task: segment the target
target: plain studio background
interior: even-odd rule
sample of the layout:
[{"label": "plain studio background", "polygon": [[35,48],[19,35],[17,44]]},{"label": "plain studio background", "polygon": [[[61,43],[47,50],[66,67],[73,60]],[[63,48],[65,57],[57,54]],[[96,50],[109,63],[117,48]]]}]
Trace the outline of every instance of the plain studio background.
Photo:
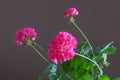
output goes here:
[{"label": "plain studio background", "polygon": [[116,54],[115,55],[111,55],[108,59],[111,63],[110,67],[106,68],[104,68],[106,74],[113,78],[114,77],[120,76],[120,63],[119,65],[120,57],[120,35],[119,37],[120,31],[120,4],[119,6],[120,1],[118,0],[0,0],[0,52],[0,80],[37,80],[38,76],[42,73],[47,66],[47,63],[41,59],[41,57],[36,54],[36,52],[29,47],[26,48],[22,46],[16,46],[14,40],[17,29],[18,30],[27,26],[31,26],[31,27],[35,28],[38,34],[36,41],[40,44],[41,44],[46,50],[49,43],[53,38],[59,31],[67,31],[75,36],[79,41],[79,42],[83,40],[82,36],[77,33],[79,32],[74,30],[76,30],[71,24],[67,24],[66,21],[67,20],[63,17],[63,13],[67,8],[72,7],[76,7],[79,11],[79,16],[76,17],[77,23],[77,24],[81,26],[82,29],[85,33],[89,39],[94,48],[97,47],[104,45],[114,40],[114,44],[117,48],[118,49]]}]

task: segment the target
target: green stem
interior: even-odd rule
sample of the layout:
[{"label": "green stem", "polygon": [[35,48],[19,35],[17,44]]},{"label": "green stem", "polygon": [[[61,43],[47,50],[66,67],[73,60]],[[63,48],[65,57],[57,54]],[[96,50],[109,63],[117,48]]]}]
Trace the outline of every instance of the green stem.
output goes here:
[{"label": "green stem", "polygon": [[108,48],[112,43],[113,45],[113,41],[111,42],[105,47],[100,51],[102,52]]},{"label": "green stem", "polygon": [[47,54],[47,50],[46,52],[42,47],[43,46],[41,46],[35,42],[37,44],[38,48],[40,48],[43,52]]},{"label": "green stem", "polygon": [[102,69],[101,69],[97,63],[89,58],[83,55],[76,53],[76,55],[80,56],[90,61],[95,64],[100,72],[99,76],[100,75],[104,74],[103,73]]},{"label": "green stem", "polygon": [[51,63],[38,51],[31,43],[31,47],[38,53],[38,55],[42,57],[42,59],[49,63]]},{"label": "green stem", "polygon": [[71,19],[71,21],[73,24],[78,30],[80,32],[87,42],[91,49],[92,54],[94,57],[94,55],[93,52],[94,54],[92,46],[86,36],[80,28],[81,27],[78,27],[74,20],[75,19]]}]

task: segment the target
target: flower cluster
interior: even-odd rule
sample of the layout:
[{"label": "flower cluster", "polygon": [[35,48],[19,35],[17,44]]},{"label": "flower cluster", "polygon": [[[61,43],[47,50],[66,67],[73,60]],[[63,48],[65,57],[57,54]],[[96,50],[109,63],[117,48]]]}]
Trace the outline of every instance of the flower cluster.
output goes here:
[{"label": "flower cluster", "polygon": [[68,60],[71,60],[75,55],[74,47],[75,49],[77,46],[77,41],[72,35],[67,32],[59,32],[57,36],[51,41],[48,47],[48,57],[56,64],[59,62],[64,62]]},{"label": "flower cluster", "polygon": [[75,16],[77,16],[79,13],[77,9],[75,8],[71,8],[67,9],[64,13],[64,17]]},{"label": "flower cluster", "polygon": [[[69,20],[79,32],[85,40],[86,41],[81,41],[78,43],[77,39],[71,34],[65,31],[60,31],[57,36],[54,37],[52,41],[51,40],[48,46],[48,50],[46,50],[36,43],[35,40],[37,36],[37,34],[34,28],[28,27],[25,28],[17,31],[15,39],[15,43],[18,45],[22,45],[24,42],[24,45],[30,45],[38,54],[43,59],[47,62],[49,66],[46,69],[41,75],[38,80],[43,80],[43,78],[47,73],[50,80],[97,80],[111,80],[108,76],[104,74],[103,69],[104,66],[109,66],[109,62],[107,60],[107,56],[116,52],[116,48],[112,45],[113,41],[108,44],[104,46],[100,47],[94,52],[94,51],[91,44],[86,36],[77,24],[75,23],[74,16],[77,16],[79,13],[77,9],[75,8],[68,8],[64,13],[64,17],[67,17]],[[59,71],[57,73],[58,68],[56,67],[61,66]],[[120,80],[120,78],[116,78],[113,80]],[[47,53],[44,55],[40,53],[40,52]],[[47,59],[46,57],[47,55]],[[41,50],[38,50],[39,49]],[[58,64],[59,63],[61,64]]]},{"label": "flower cluster", "polygon": [[26,45],[27,40],[35,41],[34,40],[36,39],[37,33],[34,31],[36,30],[30,27],[28,27],[21,30],[18,30],[16,34],[15,41],[17,45],[22,45],[20,44],[25,43]]}]

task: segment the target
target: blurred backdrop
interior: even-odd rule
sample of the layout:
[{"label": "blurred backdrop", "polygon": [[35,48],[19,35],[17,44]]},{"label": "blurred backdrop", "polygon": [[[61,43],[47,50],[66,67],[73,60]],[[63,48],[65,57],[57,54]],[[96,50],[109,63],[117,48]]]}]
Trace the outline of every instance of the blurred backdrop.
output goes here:
[{"label": "blurred backdrop", "polygon": [[41,45],[42,45],[46,50],[49,43],[53,38],[60,31],[67,31],[72,34],[76,37],[78,38],[79,42],[84,40],[82,36],[79,35],[75,28],[71,24],[67,24],[66,21],[63,16],[63,12],[68,8],[71,7],[75,7],[79,10],[80,14],[77,18],[76,16],[77,24],[81,26],[82,29],[85,33],[94,47],[94,50],[96,46],[97,47],[104,45],[114,40],[114,44],[117,48],[118,49],[116,54],[114,55],[109,56],[109,58],[108,58],[111,63],[110,67],[106,68],[104,68],[106,74],[113,78],[114,77],[120,76],[120,63],[119,65],[120,57],[120,36],[119,38],[120,32],[120,1],[118,0],[0,0],[0,38],[1,36],[0,43],[0,80],[37,80],[37,79],[41,72],[43,72],[46,67],[47,67],[47,63],[40,58],[30,47],[17,46],[14,41],[16,31],[27,26],[29,26],[35,28],[38,34],[36,42],[37,42]]}]

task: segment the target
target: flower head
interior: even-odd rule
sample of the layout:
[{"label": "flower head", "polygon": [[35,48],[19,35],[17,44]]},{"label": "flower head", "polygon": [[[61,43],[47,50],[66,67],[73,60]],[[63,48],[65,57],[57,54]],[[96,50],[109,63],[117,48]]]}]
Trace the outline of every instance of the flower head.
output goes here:
[{"label": "flower head", "polygon": [[71,8],[67,9],[64,13],[64,17],[75,16],[77,16],[79,13],[77,9],[75,8]]},{"label": "flower head", "polygon": [[34,31],[36,30],[30,27],[28,27],[21,30],[18,30],[16,34],[15,41],[17,45],[22,45],[20,44],[25,43],[26,45],[26,41],[29,40],[34,41],[36,39],[37,33]]},{"label": "flower head", "polygon": [[35,29],[28,27],[23,29],[23,33],[27,40],[28,39],[29,39],[33,41],[36,39],[37,33],[36,34]]},{"label": "flower head", "polygon": [[58,64],[58,62],[64,62],[68,60],[71,60],[75,55],[74,47],[75,49],[77,45],[77,40],[70,34],[67,32],[59,32],[57,36],[51,41],[48,47],[48,56],[51,61],[56,64]]}]

